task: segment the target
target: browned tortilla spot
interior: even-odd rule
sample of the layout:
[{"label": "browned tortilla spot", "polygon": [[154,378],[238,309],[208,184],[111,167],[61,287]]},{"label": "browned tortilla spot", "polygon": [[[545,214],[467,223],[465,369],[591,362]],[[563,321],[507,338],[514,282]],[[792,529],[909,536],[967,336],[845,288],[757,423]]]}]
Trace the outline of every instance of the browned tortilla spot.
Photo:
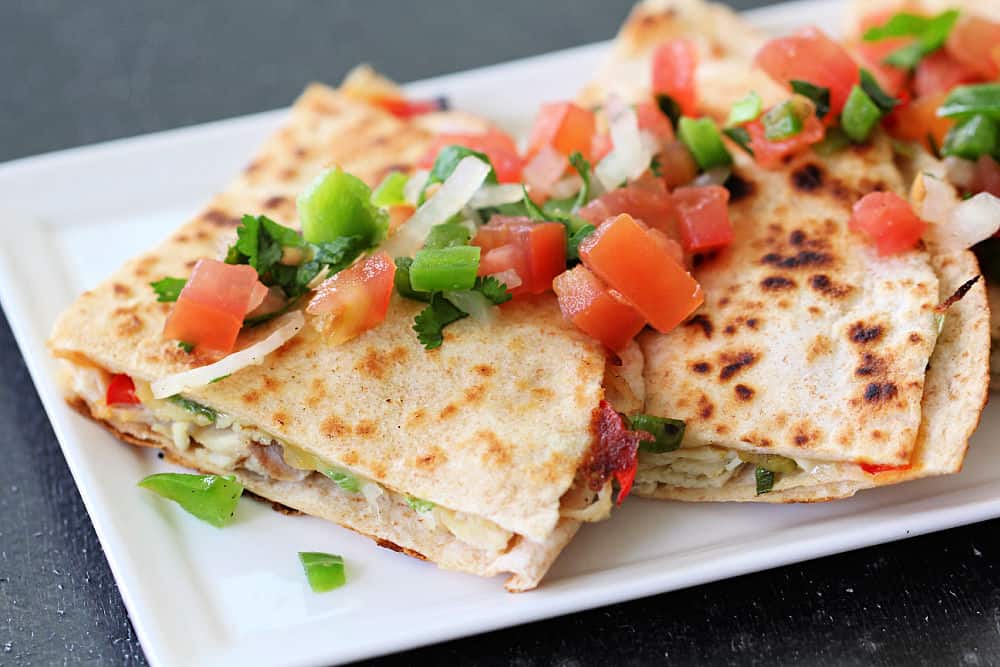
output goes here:
[{"label": "browned tortilla spot", "polygon": [[818,165],[812,163],[808,163],[794,170],[791,174],[791,181],[793,186],[797,189],[804,192],[810,193],[820,189],[823,185],[824,176],[823,171]]}]

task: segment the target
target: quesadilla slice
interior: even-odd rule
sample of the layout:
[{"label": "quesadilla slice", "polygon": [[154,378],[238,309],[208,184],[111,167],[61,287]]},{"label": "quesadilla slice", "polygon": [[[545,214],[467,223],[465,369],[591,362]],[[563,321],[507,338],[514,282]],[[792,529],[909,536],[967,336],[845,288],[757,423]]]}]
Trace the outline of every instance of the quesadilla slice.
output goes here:
[{"label": "quesadilla slice", "polygon": [[[647,330],[638,337],[644,355],[645,415],[684,422],[681,446],[641,449],[634,490],[640,495],[681,500],[816,501],[848,496],[863,488],[958,471],[986,398],[989,313],[976,259],[967,251],[919,241],[924,224],[910,210],[888,139],[874,127],[890,106],[841,47],[813,28],[772,47],[723,9],[698,2],[647,2],[638,4],[617,39],[612,55],[582,96],[590,103],[608,96],[641,105],[654,96],[661,108],[682,107],[677,132],[703,172],[694,185],[723,182],[728,193],[728,233],[696,257],[692,274],[704,292],[704,305],[672,332]],[[662,74],[663,62],[680,63],[674,54],[687,48],[695,65],[697,109],[684,109],[680,77]],[[724,126],[734,155],[705,170],[703,150],[715,126]],[[902,207],[897,227],[881,227],[865,216],[871,203]],[[683,245],[691,246],[690,211],[683,188],[673,191]],[[754,56],[759,69],[736,44],[752,45]],[[717,27],[724,22],[728,32],[720,38]],[[660,168],[670,179],[669,161]]]},{"label": "quesadilla slice", "polygon": [[[366,233],[408,225],[362,199],[348,197],[398,171],[409,174],[435,140],[433,132],[473,129],[487,137],[493,128],[468,116],[435,111],[412,120],[370,103],[370,85],[349,85],[344,93],[314,84],[296,101],[288,119],[245,170],[198,215],[154,249],[131,260],[99,286],[84,293],[57,321],[48,345],[63,363],[66,401],[128,443],[162,448],[170,461],[211,474],[235,476],[249,491],[277,504],[329,520],[373,538],[380,545],[453,569],[485,576],[507,573],[509,591],[534,588],[583,521],[606,518],[612,505],[612,476],[617,474],[601,424],[606,399],[625,406],[636,401],[637,349],[622,351],[623,365],[610,368],[603,347],[565,322],[552,296],[524,296],[475,316],[429,294],[405,299],[393,288],[391,259],[388,285],[365,282],[381,260],[376,237],[351,246]],[[331,178],[342,188],[331,204],[357,206],[332,224],[355,224],[356,217],[378,223],[331,239],[318,239],[324,202],[295,206],[298,195],[324,188]],[[195,295],[213,270],[224,276],[207,295]],[[449,178],[424,203],[442,207]],[[217,316],[225,299],[238,302],[237,315]],[[249,270],[246,291],[232,297]],[[354,300],[333,309],[346,292]]]},{"label": "quesadilla slice", "polygon": [[[871,69],[889,92],[907,100],[884,127],[897,140],[895,158],[908,183],[912,183],[914,199],[924,218],[936,228],[931,241],[947,247],[974,247],[989,288],[991,304],[996,304],[1000,243],[994,237],[1000,226],[1000,145],[997,140],[1000,118],[1000,59],[995,50],[1000,40],[1000,5],[966,0],[916,0],[908,2],[846,2],[846,44]],[[993,309],[991,370],[994,389],[1000,377],[1000,315]],[[936,33],[921,49],[911,46],[928,30]]]}]

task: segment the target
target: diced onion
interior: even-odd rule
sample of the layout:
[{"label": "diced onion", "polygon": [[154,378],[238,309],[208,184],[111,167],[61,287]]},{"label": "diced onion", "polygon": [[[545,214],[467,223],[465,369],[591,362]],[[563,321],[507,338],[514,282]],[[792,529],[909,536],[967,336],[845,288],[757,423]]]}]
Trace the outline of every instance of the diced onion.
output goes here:
[{"label": "diced onion", "polygon": [[925,221],[935,224],[947,224],[952,218],[953,212],[959,201],[955,190],[949,183],[942,179],[929,173],[922,172],[917,175],[911,188],[911,201],[918,216]]},{"label": "diced onion", "polygon": [[473,196],[469,202],[469,206],[474,209],[493,207],[505,204],[515,203],[519,201],[523,198],[523,191],[521,186],[516,184],[511,184],[491,185],[487,184],[482,186]]},{"label": "diced onion", "polygon": [[265,357],[279,348],[298,333],[304,325],[305,320],[301,312],[294,311],[286,314],[277,320],[280,324],[267,338],[244,349],[233,353],[214,363],[165,377],[155,381],[150,385],[154,398],[161,399],[209,384],[217,378],[233,374],[247,367],[262,363]]},{"label": "diced onion", "polygon": [[732,169],[728,166],[717,166],[709,169],[695,178],[691,185],[696,186],[700,186],[723,185],[729,177]]},{"label": "diced onion", "polygon": [[454,170],[433,196],[418,208],[412,217],[401,226],[383,245],[383,249],[393,257],[412,256],[422,245],[432,226],[445,222],[465,207],[484,182],[490,171],[490,165],[472,156],[467,156],[461,160]]},{"label": "diced onion", "polygon": [[572,174],[560,180],[553,185],[549,194],[556,199],[563,199],[568,198],[578,193],[583,186],[583,179],[577,174]]},{"label": "diced onion", "polygon": [[644,145],[635,110],[625,106],[612,116],[610,122],[610,131],[613,148],[596,167],[595,172],[598,180],[606,191],[619,187],[624,182],[638,178],[648,167],[655,151],[652,144]]},{"label": "diced onion", "polygon": [[946,177],[953,185],[963,188],[969,188],[974,180],[976,167],[975,162],[954,156],[949,156],[943,159]]},{"label": "diced onion", "polygon": [[384,491],[380,485],[372,482],[363,482],[361,488],[361,492],[373,514],[379,519],[381,519],[381,511],[380,502],[384,495]]},{"label": "diced onion", "polygon": [[458,291],[448,291],[444,293],[444,298],[464,312],[469,314],[473,319],[480,323],[486,323],[490,322],[494,319],[496,311],[492,302],[491,302],[479,292],[468,290],[462,290]]},{"label": "diced onion", "polygon": [[544,197],[549,195],[552,188],[560,180],[569,164],[567,158],[550,146],[546,145],[536,153],[534,157],[524,166],[522,174],[525,182],[533,193]]},{"label": "diced onion", "polygon": [[404,187],[403,192],[404,199],[410,204],[416,206],[420,193],[423,189],[429,177],[429,171],[425,170],[420,170],[413,173],[407,181]]},{"label": "diced onion", "polygon": [[515,269],[506,269],[506,270],[489,275],[504,285],[510,290],[514,289],[522,285],[523,281]]},{"label": "diced onion", "polygon": [[944,249],[951,250],[967,249],[975,244],[993,236],[1000,230],[1000,199],[988,193],[981,193],[957,204],[954,208],[949,222],[931,226],[929,233],[930,240]]}]

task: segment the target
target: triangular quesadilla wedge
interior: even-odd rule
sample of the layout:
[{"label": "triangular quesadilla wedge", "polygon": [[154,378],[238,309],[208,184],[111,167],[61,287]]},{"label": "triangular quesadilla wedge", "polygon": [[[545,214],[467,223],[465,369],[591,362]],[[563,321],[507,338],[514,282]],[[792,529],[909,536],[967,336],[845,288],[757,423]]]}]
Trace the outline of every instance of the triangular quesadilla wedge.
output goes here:
[{"label": "triangular quesadilla wedge", "polygon": [[[457,570],[487,576],[509,572],[508,590],[532,589],[577,530],[580,521],[607,517],[611,506],[611,484],[602,465],[593,423],[605,393],[606,356],[602,348],[564,322],[553,297],[520,299],[503,307],[489,323],[465,319],[450,325],[440,348],[425,351],[413,333],[414,316],[425,304],[392,296],[384,323],[352,340],[335,346],[311,323],[261,362],[163,401],[152,398],[150,383],[207,363],[161,335],[172,304],[159,302],[148,284],[165,276],[188,276],[198,259],[218,256],[232,241],[241,215],[264,213],[283,225],[296,225],[296,195],[330,163],[375,185],[388,170],[412,165],[426,151],[435,130],[478,122],[467,116],[440,112],[408,123],[361,100],[353,87],[344,93],[314,84],[296,101],[288,119],[245,170],[198,215],[154,249],[131,260],[99,286],[83,294],[57,321],[49,344],[53,354],[65,361],[65,396],[72,405],[130,443],[163,448],[170,460],[207,473],[236,476],[249,491],[277,504],[326,519],[372,537],[380,545]],[[105,400],[110,381],[120,375],[130,376],[141,404],[117,406]],[[281,318],[242,331],[235,349],[244,350],[286,326]],[[618,367],[609,378],[608,399],[626,404],[637,401]],[[627,358],[642,362],[636,347]]]},{"label": "triangular quesadilla wedge", "polygon": [[[934,190],[923,195],[926,183],[918,184],[934,223],[946,228],[955,221],[960,198],[968,198],[985,192],[1000,198],[1000,148],[994,146],[992,156],[987,146],[950,148],[947,133],[959,123],[957,119],[937,117],[935,112],[945,104],[956,87],[976,86],[1000,80],[1000,54],[987,55],[1000,41],[1000,3],[971,0],[880,0],[860,2],[845,2],[844,32],[847,44],[863,59],[867,55],[868,62],[902,47],[899,38],[864,40],[864,32],[887,23],[898,13],[903,12],[929,17],[932,21],[947,20],[949,14],[958,12],[944,42],[921,59],[911,76],[905,71],[884,62],[873,65],[894,94],[909,98],[904,111],[889,129],[898,141],[895,158],[908,184],[933,179]],[[973,246],[986,278],[991,305],[992,335],[991,372],[993,389],[1000,387],[1000,270],[1000,239],[990,238]],[[966,231],[959,236],[964,245],[991,236],[995,229],[983,214],[970,224],[963,213]],[[1000,94],[994,94],[994,114],[1000,114]],[[984,204],[960,204],[966,208]],[[999,207],[994,201],[994,218]]]},{"label": "triangular quesadilla wedge", "polygon": [[[667,335],[649,330],[638,337],[645,357],[646,413],[687,422],[681,448],[660,454],[640,453],[635,492],[650,497],[698,501],[727,500],[769,502],[818,501],[850,496],[859,489],[958,471],[987,396],[989,313],[976,259],[967,251],[933,255],[927,246],[884,258],[859,234],[848,229],[853,204],[872,191],[906,192],[886,137],[877,133],[872,141],[822,157],[808,150],[769,170],[738,151],[727,185],[735,239],[726,248],[704,256],[692,271],[705,293],[705,305],[683,325]],[[583,95],[593,101],[609,90],[630,102],[649,98],[648,75],[654,50],[664,38],[683,36],[695,41],[700,57],[697,76],[700,110],[723,123],[732,104],[754,88],[766,107],[789,94],[762,76],[736,44],[761,45],[761,37],[720,8],[688,1],[639,3],[620,33],[611,59]],[[705,15],[726,16],[727,33],[721,37],[711,23],[694,19]],[[942,322],[936,307],[957,291],[963,297],[951,306]],[[763,467],[767,481],[762,493],[758,473]]]}]

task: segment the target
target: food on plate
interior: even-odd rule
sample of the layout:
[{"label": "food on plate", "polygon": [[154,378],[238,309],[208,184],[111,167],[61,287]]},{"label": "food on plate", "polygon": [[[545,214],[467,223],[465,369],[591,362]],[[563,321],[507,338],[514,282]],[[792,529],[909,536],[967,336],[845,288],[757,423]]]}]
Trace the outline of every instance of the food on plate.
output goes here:
[{"label": "food on plate", "polygon": [[996,268],[1000,259],[1000,244],[995,237],[1000,225],[1000,60],[1000,7],[994,3],[953,0],[917,0],[903,4],[892,2],[850,2],[847,23],[848,44],[874,65],[876,72],[903,102],[882,124],[896,140],[896,157],[911,188],[911,200],[931,226],[930,242],[942,247],[973,247],[985,276],[993,310],[991,372],[995,389],[1000,377],[1000,272]]},{"label": "food on plate", "polygon": [[[664,42],[681,39],[694,45],[696,118],[684,110],[675,130],[703,147],[692,151],[704,173],[728,191],[726,243],[697,254],[691,274],[700,287],[705,303],[674,330],[648,328],[637,336],[644,355],[645,402],[641,416],[682,421],[683,434],[655,452],[643,442],[633,489],[638,495],[678,500],[815,501],[850,496],[860,489],[958,471],[986,398],[989,313],[976,259],[964,244],[942,244],[943,233],[912,200],[894,161],[891,140],[880,128],[901,103],[869,68],[818,27],[766,41],[722,7],[687,1],[638,4],[617,38],[610,57],[579,99],[587,105],[609,97],[640,105],[651,98],[670,109],[655,83]],[[970,201],[948,214],[975,220],[986,204]],[[711,146],[712,127],[722,127],[730,160]],[[964,238],[950,227],[947,238]]]},{"label": "food on plate", "polygon": [[[567,269],[573,231],[595,228],[569,211],[587,202],[588,165],[573,155],[564,159],[578,180],[550,216],[525,197],[524,184],[507,182],[521,167],[521,156],[501,130],[466,114],[426,109],[404,113],[383,103],[396,90],[368,69],[351,76],[345,92],[311,85],[293,107],[289,119],[244,171],[197,216],[154,249],[131,260],[103,283],[85,293],[57,320],[49,345],[62,362],[66,399],[126,442],[164,449],[169,460],[212,476],[149,477],[142,486],[177,500],[191,513],[219,526],[229,523],[241,488],[284,507],[324,518],[370,536],[379,544],[448,568],[483,575],[510,573],[509,590],[532,589],[583,521],[601,520],[629,493],[639,442],[654,436],[631,429],[613,408],[636,413],[641,400],[641,356],[630,336],[618,339],[615,355],[564,318],[550,284]],[[302,561],[314,586],[327,589],[342,580],[335,560],[309,557]],[[380,101],[373,105],[365,92],[374,87]]]}]

